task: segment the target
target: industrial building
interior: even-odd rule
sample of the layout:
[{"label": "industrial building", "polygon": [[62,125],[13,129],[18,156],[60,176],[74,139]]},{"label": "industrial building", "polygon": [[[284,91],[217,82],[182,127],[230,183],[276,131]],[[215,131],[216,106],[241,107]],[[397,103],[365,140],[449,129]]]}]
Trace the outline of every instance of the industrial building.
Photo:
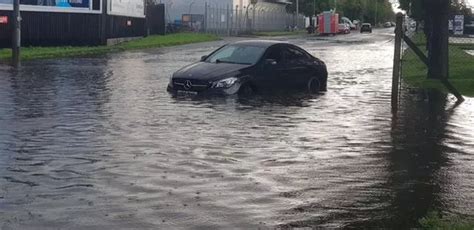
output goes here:
[{"label": "industrial building", "polygon": [[290,0],[260,0],[253,2],[246,0],[161,0],[160,2],[164,4],[166,9],[165,17],[168,25],[183,25],[195,31],[203,31],[224,34],[233,34],[252,31],[259,31],[284,30],[296,23],[300,25],[304,26],[304,19],[287,13],[286,8],[288,4],[292,4]]},{"label": "industrial building", "polygon": [[[141,37],[147,34],[145,11],[145,0],[20,0],[22,45],[27,46],[87,45],[103,45],[121,38]],[[0,44],[0,48],[10,47],[11,43],[12,21],[13,0],[0,0]],[[150,7],[154,12],[155,23],[161,23],[164,31],[164,8],[162,4],[161,7]],[[161,10],[162,17],[161,22],[159,15]]]},{"label": "industrial building", "polygon": [[[200,14],[204,15],[205,9],[206,4],[211,8],[227,9],[227,7],[235,11],[236,8],[241,9],[247,8],[250,4],[250,0],[162,0],[159,2],[165,4],[166,12],[166,18],[167,22],[173,22],[176,20],[181,20],[183,14]],[[291,0],[259,0],[256,5],[262,6],[267,5],[272,8],[280,8],[283,12],[287,4],[291,4]]]}]

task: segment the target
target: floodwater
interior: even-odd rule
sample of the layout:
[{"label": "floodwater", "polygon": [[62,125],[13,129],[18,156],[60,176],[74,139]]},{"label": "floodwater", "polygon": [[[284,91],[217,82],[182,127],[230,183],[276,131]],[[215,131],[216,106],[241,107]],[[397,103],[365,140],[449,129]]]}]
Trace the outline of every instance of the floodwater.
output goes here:
[{"label": "floodwater", "polygon": [[143,52],[129,52],[100,57],[27,62],[18,73],[0,65],[0,229],[206,229],[387,228],[402,229],[416,226],[418,219],[435,210],[447,215],[472,216],[474,212],[474,101],[470,99],[456,108],[451,96],[404,89],[398,116],[392,116],[390,106],[391,68],[393,57],[393,36],[381,33],[370,35],[350,35],[339,42],[296,38],[291,40],[327,62],[329,73],[328,92],[317,96],[260,96],[255,99],[172,97],[165,90],[172,72],[208,53],[227,41],[212,42]]}]

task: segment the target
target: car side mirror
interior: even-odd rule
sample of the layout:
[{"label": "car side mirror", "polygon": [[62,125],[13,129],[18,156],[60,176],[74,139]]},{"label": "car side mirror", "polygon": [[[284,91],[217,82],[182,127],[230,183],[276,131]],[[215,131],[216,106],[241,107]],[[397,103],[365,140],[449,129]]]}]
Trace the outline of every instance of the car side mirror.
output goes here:
[{"label": "car side mirror", "polygon": [[200,61],[205,61],[206,60],[208,56],[206,55],[205,55],[201,57]]},{"label": "car side mirror", "polygon": [[274,59],[265,59],[265,65],[268,66],[272,66],[277,65],[277,61]]}]

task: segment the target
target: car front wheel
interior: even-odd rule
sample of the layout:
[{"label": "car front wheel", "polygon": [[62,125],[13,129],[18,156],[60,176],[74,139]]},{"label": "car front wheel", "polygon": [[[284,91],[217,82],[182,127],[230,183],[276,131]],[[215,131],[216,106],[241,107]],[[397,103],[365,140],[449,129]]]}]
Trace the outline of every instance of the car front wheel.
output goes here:
[{"label": "car front wheel", "polygon": [[243,96],[250,96],[254,94],[255,93],[255,89],[249,84],[245,84],[241,86],[238,92],[238,95]]}]

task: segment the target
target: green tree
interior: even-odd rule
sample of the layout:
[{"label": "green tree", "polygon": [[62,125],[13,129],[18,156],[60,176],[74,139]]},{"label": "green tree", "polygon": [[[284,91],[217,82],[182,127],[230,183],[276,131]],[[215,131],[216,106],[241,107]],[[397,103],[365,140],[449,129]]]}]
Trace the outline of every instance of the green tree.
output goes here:
[{"label": "green tree", "polygon": [[458,0],[399,0],[400,8],[408,12],[409,16],[424,25],[424,31],[426,39],[426,49],[428,52],[428,78],[440,78],[448,76],[448,59],[447,55],[448,49],[448,41],[449,37],[447,23],[450,15],[457,14],[465,14],[469,20],[471,13],[470,9]]}]

